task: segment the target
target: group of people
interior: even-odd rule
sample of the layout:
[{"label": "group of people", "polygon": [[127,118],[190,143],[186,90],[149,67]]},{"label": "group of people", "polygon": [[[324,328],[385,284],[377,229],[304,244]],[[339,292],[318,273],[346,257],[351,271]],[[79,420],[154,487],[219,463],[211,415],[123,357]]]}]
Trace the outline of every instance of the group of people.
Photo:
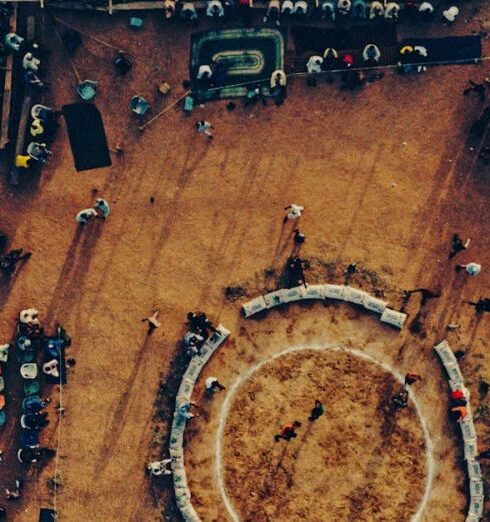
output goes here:
[{"label": "group of people", "polygon": [[105,199],[101,198],[96,198],[94,205],[92,207],[84,209],[79,212],[76,217],[76,222],[80,225],[84,225],[90,221],[93,217],[99,218],[105,220],[109,216],[111,211],[110,207],[108,203]]},{"label": "group of people", "polygon": [[[392,1],[384,2],[377,0],[370,1],[364,0],[323,0],[318,4],[308,0],[268,0],[263,22],[279,26],[281,19],[302,18],[309,15],[337,23],[349,19],[370,20],[377,21],[381,20],[396,21],[401,17],[411,20],[432,20],[435,15],[434,5],[428,1],[408,0],[402,3]],[[250,21],[252,4],[251,0],[207,0],[205,8],[206,17],[224,21],[237,16],[245,22]],[[194,2],[183,0],[164,0],[164,15],[166,19],[180,18],[188,23],[196,24],[199,16]],[[456,6],[450,6],[441,13],[443,19],[448,23],[453,23],[460,12]]]},{"label": "group of people", "polygon": [[[288,442],[292,439],[297,437],[297,429],[301,427],[302,423],[297,420],[292,421],[281,426],[278,433],[274,435],[274,439],[277,444],[281,439]],[[316,399],[309,415],[308,420],[313,422],[320,418],[325,412],[325,408],[323,404],[320,400]]]},{"label": "group of people", "polygon": [[183,347],[189,355],[200,355],[202,347],[210,335],[218,331],[207,317],[205,313],[201,312],[196,313],[192,312],[187,313],[188,330],[184,336],[182,343]]},{"label": "group of people", "polygon": [[55,135],[59,127],[58,119],[62,113],[42,104],[34,104],[31,109],[31,123],[29,129],[30,140],[26,150],[26,154],[17,155],[15,159],[15,167],[24,169],[41,166],[45,165],[48,159],[53,153],[48,149],[48,145],[54,141]]}]

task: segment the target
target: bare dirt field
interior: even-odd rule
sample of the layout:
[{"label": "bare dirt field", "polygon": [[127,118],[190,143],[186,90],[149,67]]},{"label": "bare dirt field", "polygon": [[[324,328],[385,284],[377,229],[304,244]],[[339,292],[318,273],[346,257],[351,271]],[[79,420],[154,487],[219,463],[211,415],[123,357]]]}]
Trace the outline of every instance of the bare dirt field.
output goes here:
[{"label": "bare dirt field", "polygon": [[[62,399],[66,411],[59,428],[54,410],[60,391],[53,389],[49,429],[43,435],[43,443],[59,449],[59,460],[28,474],[23,499],[7,505],[12,521],[36,522],[39,507],[56,505],[61,520],[94,522],[179,520],[172,506],[171,483],[151,482],[143,471],[147,461],[162,455],[181,363],[178,352],[188,310],[202,310],[231,331],[231,337],[210,362],[198,384],[195,398],[201,413],[186,432],[186,463],[194,505],[204,521],[228,521],[216,478],[216,437],[226,391],[209,400],[203,396],[203,379],[214,374],[228,387],[254,364],[289,347],[333,344],[358,349],[392,366],[400,375],[410,370],[423,375],[415,392],[433,444],[434,476],[422,521],[464,521],[466,487],[457,432],[447,419],[447,386],[431,347],[445,337],[453,348],[467,352],[460,365],[471,390],[473,410],[488,403],[485,395],[478,392],[479,380],[490,381],[488,350],[489,319],[461,301],[490,296],[489,173],[466,143],[469,127],[483,108],[477,98],[461,96],[469,78],[481,81],[488,73],[487,65],[438,67],[421,76],[401,77],[389,71],[383,80],[356,92],[339,91],[337,84],[307,87],[303,78],[290,81],[285,105],[226,110],[226,102],[210,103],[185,118],[177,105],[141,134],[127,106],[134,93],[149,98],[154,114],[184,93],[181,82],[188,77],[189,29],[165,23],[158,13],[142,13],[146,25],[137,33],[127,27],[128,16],[57,12],[57,16],[129,52],[135,63],[128,77],[116,78],[111,67],[115,52],[86,39],[74,60],[83,78],[100,80],[96,103],[103,117],[110,146],[120,143],[126,153],[113,157],[113,167],[76,174],[65,128],[53,146],[54,158],[38,179],[26,179],[15,189],[4,180],[0,200],[0,223],[14,247],[24,247],[34,255],[0,296],[0,332],[9,340],[20,308],[35,306],[48,330],[61,321],[74,339],[70,353],[78,362],[69,373]],[[379,322],[374,316],[346,304],[289,305],[258,320],[245,320],[238,314],[243,300],[277,287],[292,247],[291,229],[282,228],[283,208],[293,202],[306,206],[299,227],[308,236],[301,255],[311,264],[306,273],[308,282],[346,282],[345,266],[357,262],[357,270],[348,281],[354,286],[382,293],[393,308],[405,307],[410,317],[401,333]],[[373,463],[376,499],[395,504],[384,518],[375,514],[368,500],[364,511],[356,511],[356,500],[366,483],[354,479],[346,514],[313,516],[307,520],[409,520],[426,481],[425,458],[417,441],[417,458],[406,470],[396,469],[398,489],[376,458],[381,441],[377,430],[386,417],[372,415],[373,441],[367,448],[361,432],[355,449],[360,465],[346,460],[349,473]],[[73,75],[46,14],[44,37],[51,51],[47,72],[52,84],[43,101],[55,108],[75,100]],[[299,489],[308,451],[316,453],[320,481],[329,471],[321,466],[333,449],[323,442],[338,415],[325,416],[309,451],[307,442],[293,479]],[[291,404],[286,380],[273,389],[280,408],[264,427],[264,437],[275,431],[288,412],[306,415],[311,403]],[[93,204],[95,190],[113,206],[108,221],[91,223],[80,232],[74,220],[78,211]],[[467,2],[464,16],[451,29],[434,24],[434,34],[466,34],[490,18],[487,5],[470,21],[475,3]],[[354,380],[335,387],[336,372],[327,386],[345,410],[356,412]],[[250,504],[246,490],[234,486],[233,466],[224,473],[230,494],[245,517]],[[420,440],[420,428],[410,408],[397,417],[397,429]],[[452,261],[447,260],[452,233],[473,238],[470,248]],[[481,448],[490,445],[490,420],[484,407],[476,426]],[[204,117],[215,125],[215,139],[210,144],[194,131],[194,121]],[[425,287],[442,295],[423,304],[418,293],[403,304],[402,290]],[[142,319],[159,307],[163,326],[148,338]],[[14,462],[13,423],[0,436],[6,462]],[[454,271],[455,262],[481,262],[483,271],[476,279]],[[154,84],[166,79],[173,88],[170,98],[158,98]],[[358,369],[371,377],[358,385],[365,389],[384,378],[376,370]],[[296,376],[294,393],[310,396],[309,379]],[[0,486],[11,485],[13,468],[0,463]],[[242,287],[243,297],[235,301],[225,296],[225,287]],[[365,424],[364,413],[343,419],[355,428]],[[235,443],[228,433],[224,453],[228,462]],[[379,386],[371,401],[387,400],[388,391]],[[56,497],[46,483],[56,475],[60,484]],[[252,459],[255,440],[248,440],[241,450]],[[319,506],[333,506],[336,496],[318,497]],[[406,448],[400,443],[395,467],[406,460]],[[280,510],[271,497],[259,509]],[[9,418],[19,415],[20,404],[9,404]],[[287,520],[288,513],[250,520]],[[244,409],[252,416],[254,407],[245,400]],[[324,364],[345,364],[329,358]]]}]

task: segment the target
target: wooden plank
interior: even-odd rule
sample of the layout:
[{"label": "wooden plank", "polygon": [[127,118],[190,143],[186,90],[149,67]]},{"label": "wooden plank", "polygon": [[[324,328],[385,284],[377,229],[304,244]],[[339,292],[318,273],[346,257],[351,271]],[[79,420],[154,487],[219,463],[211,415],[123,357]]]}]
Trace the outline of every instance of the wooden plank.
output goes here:
[{"label": "wooden plank", "polygon": [[[3,101],[0,119],[1,123],[0,134],[0,149],[3,150],[9,141],[8,135],[9,129],[11,104],[13,68],[13,52],[7,57],[6,64],[6,69],[3,93]],[[15,4],[11,14],[9,23],[12,32],[16,32],[17,26],[17,4]]]}]

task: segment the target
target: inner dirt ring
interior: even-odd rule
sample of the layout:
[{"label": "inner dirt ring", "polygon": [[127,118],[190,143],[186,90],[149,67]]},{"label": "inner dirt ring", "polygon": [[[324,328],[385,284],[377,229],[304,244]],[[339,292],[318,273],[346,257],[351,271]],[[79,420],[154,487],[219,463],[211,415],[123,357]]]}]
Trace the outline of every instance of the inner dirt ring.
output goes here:
[{"label": "inner dirt ring", "polygon": [[[223,447],[225,428],[232,403],[238,388],[266,365],[279,358],[296,352],[307,351],[319,352],[327,350],[353,355],[355,357],[376,365],[392,375],[399,383],[403,383],[403,377],[398,371],[386,363],[382,362],[359,350],[330,345],[323,346],[313,345],[302,345],[295,347],[291,347],[265,359],[252,367],[235,381],[229,389],[224,401],[220,415],[215,445],[216,456],[215,463],[215,473],[219,490],[229,516],[235,522],[240,522],[240,517],[227,491],[224,474]],[[425,447],[426,464],[425,469],[425,485],[416,511],[411,517],[411,522],[418,522],[421,518],[429,498],[434,476],[434,463],[432,443],[425,420],[420,412],[420,408],[416,396],[411,392],[411,398],[422,430]]]}]

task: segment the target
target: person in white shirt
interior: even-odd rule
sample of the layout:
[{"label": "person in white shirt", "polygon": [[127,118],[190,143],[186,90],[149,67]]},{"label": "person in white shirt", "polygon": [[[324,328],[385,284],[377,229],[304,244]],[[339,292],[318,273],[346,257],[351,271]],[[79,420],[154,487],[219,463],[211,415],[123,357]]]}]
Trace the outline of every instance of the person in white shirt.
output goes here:
[{"label": "person in white shirt", "polygon": [[224,390],[225,388],[218,380],[216,377],[208,377],[205,382],[205,387],[208,393],[212,395],[217,391],[220,390]]},{"label": "person in white shirt", "polygon": [[170,458],[169,459],[165,459],[161,461],[156,461],[152,462],[147,465],[147,469],[152,476],[163,476],[172,474],[172,470],[168,468],[168,465],[172,463],[174,459]]},{"label": "person in white shirt", "polygon": [[479,275],[481,271],[481,265],[477,263],[473,262],[471,262],[467,264],[460,264],[456,266],[456,270],[464,269],[469,275],[474,276]]},{"label": "person in white shirt", "polygon": [[432,4],[426,1],[425,1],[421,3],[418,9],[419,13],[430,14],[428,13],[432,14],[434,12],[434,8]]},{"label": "person in white shirt", "polygon": [[278,0],[270,0],[268,5],[266,14],[263,19],[263,23],[267,23],[268,19],[271,18],[275,23],[278,27],[280,24],[279,18],[280,16],[280,1]]},{"label": "person in white shirt", "polygon": [[323,70],[321,69],[323,62],[323,58],[320,56],[316,55],[312,55],[309,59],[306,65],[306,66],[308,73],[319,73]]},{"label": "person in white shirt", "polygon": [[381,55],[381,51],[380,53],[379,47],[374,44],[369,44],[367,45],[366,45],[363,51],[362,55],[364,62],[379,62]]},{"label": "person in white shirt", "polygon": [[30,309],[25,309],[20,312],[19,316],[20,322],[27,324],[39,324],[38,314],[38,310],[33,308],[28,308]]},{"label": "person in white shirt", "polygon": [[337,4],[337,9],[339,14],[343,16],[347,16],[350,12],[351,8],[351,4],[352,5],[350,0],[339,0]]},{"label": "person in white shirt", "polygon": [[281,9],[281,14],[287,15],[291,15],[293,13],[294,5],[292,1],[290,0],[285,0],[282,2]]},{"label": "person in white shirt", "polygon": [[293,13],[297,15],[304,15],[307,13],[308,5],[306,1],[304,0],[297,0],[294,4],[293,9]]},{"label": "person in white shirt", "polygon": [[335,7],[333,2],[329,0],[328,1],[324,1],[321,5],[321,17],[328,20],[335,21]]},{"label": "person in white shirt", "polygon": [[194,22],[198,19],[198,15],[195,6],[193,2],[189,2],[185,1],[182,4],[182,8],[180,12],[180,16],[186,20],[188,22]]},{"label": "person in white shirt", "polygon": [[175,6],[176,8],[175,0],[165,0],[163,8],[164,8],[164,15],[166,19],[170,19],[174,17],[175,13]]},{"label": "person in white shirt", "polygon": [[293,220],[298,219],[300,218],[305,207],[294,204],[290,204],[289,206],[285,207],[284,211],[285,210],[288,210],[288,214],[284,217],[284,223],[285,223],[289,220]]},{"label": "person in white shirt", "polygon": [[377,0],[376,0],[371,3],[369,14],[369,19],[381,18],[384,17],[384,7],[382,3]]},{"label": "person in white shirt", "polygon": [[110,212],[110,207],[108,203],[105,199],[101,198],[97,198],[95,203],[94,205],[94,209],[99,213],[101,213],[97,216],[105,219],[109,216]]},{"label": "person in white shirt", "polygon": [[397,20],[398,18],[398,14],[400,10],[400,5],[394,2],[390,2],[386,4],[385,13],[385,18],[388,19]]},{"label": "person in white shirt", "polygon": [[211,68],[210,65],[205,64],[201,65],[200,64],[197,75],[197,79],[200,80],[204,78],[211,78],[213,73]]},{"label": "person in white shirt", "polygon": [[207,5],[206,14],[208,17],[217,18],[224,17],[225,13],[223,6],[220,0],[210,0]]},{"label": "person in white shirt", "polygon": [[26,70],[31,70],[35,72],[39,70],[40,63],[41,63],[39,59],[33,56],[32,52],[27,52],[24,56],[22,62],[22,67]]},{"label": "person in white shirt", "polygon": [[92,217],[96,217],[97,216],[97,212],[93,208],[89,208],[81,211],[77,214],[76,219],[77,223],[82,225],[88,222]]},{"label": "person in white shirt", "polygon": [[455,22],[456,18],[459,14],[459,8],[455,6],[450,6],[447,10],[443,11],[442,15],[449,24],[451,24]]},{"label": "person in white shirt", "polygon": [[25,39],[13,32],[10,32],[6,34],[4,42],[5,42],[6,47],[14,51],[19,51],[20,47],[24,40]]}]

